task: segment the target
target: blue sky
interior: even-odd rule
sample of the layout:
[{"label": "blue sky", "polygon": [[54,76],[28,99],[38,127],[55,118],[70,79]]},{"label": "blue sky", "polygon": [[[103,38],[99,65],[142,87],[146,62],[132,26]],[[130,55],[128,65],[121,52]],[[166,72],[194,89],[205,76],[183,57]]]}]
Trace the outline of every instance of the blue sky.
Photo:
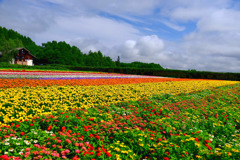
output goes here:
[{"label": "blue sky", "polygon": [[48,41],[65,41],[80,48],[86,54],[89,50],[96,51],[101,50],[103,54],[109,56],[115,61],[119,55],[122,62],[127,62],[138,61],[150,63],[152,62],[161,64],[164,68],[179,69],[193,69],[205,71],[232,72],[240,72],[240,10],[240,0],[216,0],[212,1],[206,0],[123,0],[98,0],[93,2],[88,0],[83,0],[79,1],[73,0],[0,0],[0,25],[9,29],[13,29],[24,35],[29,36],[39,45]]}]

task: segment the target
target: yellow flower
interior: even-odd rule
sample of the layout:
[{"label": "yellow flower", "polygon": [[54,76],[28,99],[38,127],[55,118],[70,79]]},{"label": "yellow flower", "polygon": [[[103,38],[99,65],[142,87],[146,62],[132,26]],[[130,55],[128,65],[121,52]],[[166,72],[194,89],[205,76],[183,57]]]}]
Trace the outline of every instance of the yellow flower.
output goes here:
[{"label": "yellow flower", "polygon": [[232,149],[233,152],[240,152],[236,149]]},{"label": "yellow flower", "polygon": [[196,154],[196,158],[201,158],[201,156],[197,155]]}]

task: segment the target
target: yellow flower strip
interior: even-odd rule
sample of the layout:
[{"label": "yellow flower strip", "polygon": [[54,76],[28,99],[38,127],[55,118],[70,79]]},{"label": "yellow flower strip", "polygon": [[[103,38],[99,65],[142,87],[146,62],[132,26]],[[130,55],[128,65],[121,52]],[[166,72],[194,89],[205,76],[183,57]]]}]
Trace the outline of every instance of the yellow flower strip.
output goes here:
[{"label": "yellow flower strip", "polygon": [[136,100],[140,99],[143,97],[149,97],[155,94],[166,93],[170,93],[174,95],[180,93],[184,93],[220,86],[234,84],[240,82],[226,81],[221,81],[213,80],[209,81],[203,80],[204,81],[199,80],[197,81],[175,81],[152,83],[129,84],[121,85],[111,85],[89,86],[61,86],[39,87],[34,87],[14,88],[4,89],[0,90],[0,121],[3,119],[3,124],[1,121],[0,126],[4,124],[8,124],[13,121],[22,121],[26,119],[30,119],[33,117],[45,114],[50,114],[57,111],[58,109],[67,111],[69,109],[78,107],[83,108],[88,108],[98,104],[102,105],[106,105],[123,101]]}]

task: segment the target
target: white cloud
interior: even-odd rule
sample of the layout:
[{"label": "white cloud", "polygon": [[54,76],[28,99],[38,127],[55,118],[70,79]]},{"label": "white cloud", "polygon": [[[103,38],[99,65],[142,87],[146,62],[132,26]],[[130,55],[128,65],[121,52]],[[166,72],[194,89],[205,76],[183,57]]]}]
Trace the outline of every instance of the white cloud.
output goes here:
[{"label": "white cloud", "polygon": [[177,31],[184,31],[185,29],[185,27],[183,26],[178,25],[165,20],[161,20],[160,22],[161,22],[165,25]]},{"label": "white cloud", "polygon": [[210,31],[217,32],[231,32],[240,31],[240,20],[239,22],[240,16],[240,11],[233,10],[227,9],[219,9],[221,10],[216,10],[216,11],[209,15],[205,16],[198,21],[197,26],[200,32],[212,32]]},{"label": "white cloud", "polygon": [[121,57],[123,61],[129,61],[127,62],[136,61],[149,62],[151,61],[163,51],[165,46],[164,43],[164,41],[157,36],[155,35],[151,35],[153,36],[144,36],[137,40],[138,41],[132,40],[128,40],[122,45],[118,45],[120,46],[113,47],[112,52],[116,52],[114,54]]},{"label": "white cloud", "polygon": [[55,18],[56,24],[53,26],[46,32],[39,34],[38,37],[42,39],[47,38],[49,38],[44,40],[50,40],[50,39],[59,41],[64,39],[68,42],[72,42],[76,39],[80,38],[89,39],[94,39],[101,42],[104,45],[108,45],[108,47],[110,47],[117,44],[122,43],[129,38],[135,39],[136,38],[140,35],[139,31],[130,25],[126,23],[119,21],[117,21],[98,16],[90,16],[88,17],[84,16],[80,16],[78,17],[57,17]]},{"label": "white cloud", "polygon": [[70,44],[75,46],[79,48],[80,48],[83,53],[88,53],[91,49],[91,51],[96,52],[100,50],[100,51],[104,53],[108,51],[108,48],[102,44],[99,40],[94,39],[78,38],[73,40],[70,43]]}]

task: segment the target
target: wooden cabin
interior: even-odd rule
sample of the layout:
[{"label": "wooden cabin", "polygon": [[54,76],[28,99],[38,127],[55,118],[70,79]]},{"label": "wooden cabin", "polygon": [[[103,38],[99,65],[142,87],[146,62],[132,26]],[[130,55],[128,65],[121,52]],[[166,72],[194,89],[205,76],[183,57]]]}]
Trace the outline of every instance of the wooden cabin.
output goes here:
[{"label": "wooden cabin", "polygon": [[33,59],[36,58],[35,56],[30,53],[30,51],[25,48],[21,47],[22,48],[15,48],[19,51],[18,52],[12,60],[11,64],[12,62],[12,64],[25,65],[31,66],[35,65],[33,63]]}]

